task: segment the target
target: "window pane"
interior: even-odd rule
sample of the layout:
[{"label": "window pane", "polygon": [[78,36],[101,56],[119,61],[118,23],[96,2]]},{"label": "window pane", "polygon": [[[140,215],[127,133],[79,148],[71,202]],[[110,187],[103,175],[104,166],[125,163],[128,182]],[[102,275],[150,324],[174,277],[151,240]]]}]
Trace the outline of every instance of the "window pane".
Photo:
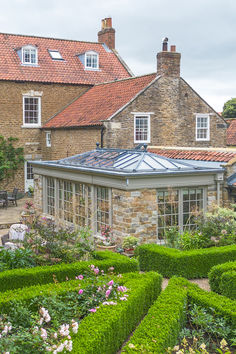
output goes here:
[{"label": "window pane", "polygon": [[166,229],[172,226],[178,226],[179,212],[178,201],[179,203],[179,194],[178,190],[167,190],[165,191],[157,191],[157,206],[158,210],[157,227],[158,239],[162,239]]},{"label": "window pane", "polygon": [[24,97],[24,123],[27,124],[38,124],[39,120],[39,98],[37,97],[32,98]]},{"label": "window pane", "polygon": [[148,139],[148,117],[144,117],[146,116],[142,117],[135,117],[135,140],[138,141],[147,141]]},{"label": "window pane", "polygon": [[46,179],[47,185],[47,213],[50,215],[55,216],[55,188],[54,179],[52,178],[48,178]]},{"label": "window pane", "polygon": [[109,189],[104,187],[97,187],[97,194],[96,192],[97,198],[97,232],[101,232],[102,228],[106,226],[110,226],[109,218],[110,214],[110,210],[109,193]]}]

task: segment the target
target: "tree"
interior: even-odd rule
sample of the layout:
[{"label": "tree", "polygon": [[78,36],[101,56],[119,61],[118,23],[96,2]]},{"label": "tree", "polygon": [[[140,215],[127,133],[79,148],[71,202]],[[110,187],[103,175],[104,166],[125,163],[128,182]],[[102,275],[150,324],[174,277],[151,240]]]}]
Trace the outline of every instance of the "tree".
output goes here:
[{"label": "tree", "polygon": [[225,118],[236,118],[236,98],[233,98],[229,100],[224,104],[223,109],[222,116]]},{"label": "tree", "polygon": [[2,181],[14,175],[15,172],[18,168],[24,161],[23,148],[21,147],[16,148],[13,146],[14,142],[18,141],[18,139],[16,138],[11,137],[7,139],[0,135],[0,181]]}]

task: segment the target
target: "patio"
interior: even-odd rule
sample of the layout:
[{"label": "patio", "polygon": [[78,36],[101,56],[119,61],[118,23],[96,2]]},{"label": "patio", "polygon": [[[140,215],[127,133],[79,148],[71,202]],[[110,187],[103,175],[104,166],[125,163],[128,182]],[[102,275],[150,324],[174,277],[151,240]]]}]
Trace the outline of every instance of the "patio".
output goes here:
[{"label": "patio", "polygon": [[[12,224],[19,223],[21,218],[20,215],[22,211],[27,200],[31,200],[32,199],[27,196],[17,201],[17,207],[11,203],[10,202],[7,209],[2,207],[0,207],[0,237],[5,234],[8,233],[9,229]],[[0,242],[1,244],[1,239]]]}]

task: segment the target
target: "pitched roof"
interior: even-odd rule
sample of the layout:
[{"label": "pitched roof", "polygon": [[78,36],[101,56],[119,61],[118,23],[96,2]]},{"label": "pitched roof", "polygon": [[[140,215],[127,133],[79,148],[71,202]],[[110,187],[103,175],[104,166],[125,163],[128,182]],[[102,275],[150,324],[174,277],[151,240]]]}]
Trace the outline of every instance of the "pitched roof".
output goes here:
[{"label": "pitched roof", "polygon": [[189,160],[209,161],[222,162],[229,162],[231,159],[236,157],[236,152],[222,151],[199,150],[187,150],[175,149],[155,148],[151,148],[147,151],[163,156],[174,159]]},{"label": "pitched roof", "polygon": [[[101,43],[59,39],[32,36],[8,34],[0,33],[0,80],[5,80],[43,82],[82,84],[91,84],[129,77],[131,76],[128,70],[115,53]],[[17,53],[22,47],[28,45],[36,46],[38,50],[38,66],[22,65],[19,55]],[[78,56],[78,55],[90,50],[95,51],[99,54],[99,70],[84,70],[84,66]],[[53,60],[47,50],[58,50],[64,60]]]},{"label": "pitched roof", "polygon": [[180,161],[173,160],[162,156],[158,156],[146,150],[136,149],[123,149],[101,148],[96,148],[98,149],[55,161],[33,161],[33,166],[41,167],[64,168],[81,171],[103,173],[124,176],[152,175],[167,174],[195,173],[218,172],[222,170],[218,168],[207,168]]},{"label": "pitched roof", "polygon": [[230,120],[227,121],[229,125],[228,129],[227,130],[227,135],[226,142],[227,140],[227,145],[235,146],[236,144],[236,119],[231,119],[233,120],[228,121]]},{"label": "pitched roof", "polygon": [[102,125],[101,121],[109,118],[126,104],[142,90],[144,89],[157,77],[156,73],[133,78],[132,78],[96,85],[91,88],[45,124],[43,128],[59,128],[74,127],[94,125]]}]

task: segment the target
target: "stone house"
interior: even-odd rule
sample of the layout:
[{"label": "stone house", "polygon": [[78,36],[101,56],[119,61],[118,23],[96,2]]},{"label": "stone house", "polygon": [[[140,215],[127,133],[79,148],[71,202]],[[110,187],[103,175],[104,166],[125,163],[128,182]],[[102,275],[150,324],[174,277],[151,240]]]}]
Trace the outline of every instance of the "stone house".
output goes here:
[{"label": "stone house", "polygon": [[162,243],[164,232],[170,226],[179,226],[180,231],[193,227],[195,213],[201,211],[205,212],[209,203],[220,201],[222,197],[224,167],[204,165],[169,158],[148,152],[144,144],[144,150],[140,147],[135,149],[125,149],[97,148],[91,151],[70,157],[54,161],[34,162],[35,189],[34,204],[39,212],[54,218],[61,225],[72,224],[78,227],[89,226],[92,230],[94,235],[99,235],[103,226],[111,226],[115,237],[121,242],[125,236],[132,235],[138,238],[140,242],[153,242]]},{"label": "stone house", "polygon": [[63,110],[49,120],[43,127],[43,131],[50,131],[51,137],[51,148],[47,150],[47,159],[55,159],[66,157],[66,153],[59,145],[67,141],[71,155],[89,150],[86,142],[90,141],[90,146],[99,140],[101,147],[112,148],[133,148],[141,143],[146,143],[150,146],[172,146],[198,148],[213,148],[226,146],[226,133],[227,125],[223,118],[198,95],[180,75],[180,64],[181,54],[176,52],[175,46],[171,46],[169,52],[166,40],[161,51],[157,55],[157,72],[152,74],[127,78],[105,83],[96,84]]},{"label": "stone house", "polygon": [[[115,49],[115,31],[112,27],[111,18],[102,20],[102,28],[98,35],[98,42],[89,42],[10,34],[0,33],[0,134],[7,138],[11,136],[18,138],[18,146],[24,147],[25,166],[16,173],[15,178],[7,184],[0,184],[0,188],[11,190],[14,186],[26,191],[33,182],[32,165],[27,161],[45,159],[50,141],[50,133],[42,131],[42,126],[54,115],[95,84],[102,82],[130,77],[132,74]],[[68,143],[72,140],[68,136],[62,148],[64,154],[69,153],[70,149]],[[85,134],[84,146],[91,149]],[[58,147],[62,146],[59,142]]]}]

